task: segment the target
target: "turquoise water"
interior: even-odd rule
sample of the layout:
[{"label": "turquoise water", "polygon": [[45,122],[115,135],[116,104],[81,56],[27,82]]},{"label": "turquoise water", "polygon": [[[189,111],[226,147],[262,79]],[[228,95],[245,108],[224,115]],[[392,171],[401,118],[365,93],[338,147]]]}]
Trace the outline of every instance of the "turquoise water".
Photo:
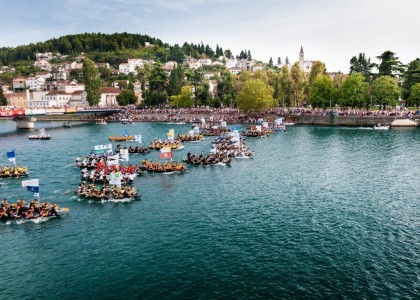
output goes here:
[{"label": "turquoise water", "polygon": [[[167,130],[175,127],[175,134],[188,132],[190,126],[146,123],[77,126],[72,128],[61,128],[61,123],[37,123],[36,127],[45,127],[53,137],[50,141],[32,141],[27,139],[28,131],[14,131],[14,122],[0,120],[0,164],[7,164],[5,152],[15,148],[17,161],[30,169],[32,178],[40,178],[41,200],[54,201],[70,209],[70,215],[42,223],[0,224],[1,251],[0,262],[2,267],[0,299],[70,299],[103,298],[110,299],[209,298],[213,299],[252,298],[334,298],[355,299],[368,298],[391,299],[400,298],[417,299],[420,292],[420,169],[419,165],[420,131],[416,129],[395,129],[380,131],[356,128],[290,127],[287,131],[262,139],[247,139],[248,145],[256,154],[254,159],[233,160],[231,167],[213,166],[190,166],[188,173],[168,175],[142,175],[134,184],[142,195],[139,201],[120,203],[93,203],[75,198],[73,192],[80,182],[80,170],[74,167],[74,157],[89,153],[94,145],[108,143],[107,136],[122,134],[126,127],[130,134],[142,134],[145,145],[154,137],[165,138]],[[21,180],[0,180],[0,197],[31,199],[32,195],[21,187]],[[174,152],[174,159],[182,159],[188,151],[205,154],[210,148],[210,138],[200,143],[185,144],[185,149]],[[130,155],[130,162],[138,164],[143,157],[158,159],[158,152],[148,156]]]}]

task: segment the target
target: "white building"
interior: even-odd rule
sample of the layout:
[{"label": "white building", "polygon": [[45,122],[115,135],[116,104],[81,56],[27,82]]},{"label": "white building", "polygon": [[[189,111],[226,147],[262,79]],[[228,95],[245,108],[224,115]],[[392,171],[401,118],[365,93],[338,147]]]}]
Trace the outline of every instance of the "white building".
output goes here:
[{"label": "white building", "polygon": [[256,60],[254,59],[252,60],[240,59],[237,63],[236,67],[242,69],[247,70],[251,70],[254,65],[256,64]]},{"label": "white building", "polygon": [[42,70],[51,71],[52,67],[51,63],[49,61],[42,59],[43,60],[38,60],[34,62],[34,66],[40,68]]},{"label": "white building", "polygon": [[119,66],[119,73],[122,73],[127,75],[131,73],[135,74],[137,73],[136,70],[137,67],[141,67],[140,68],[144,66],[144,61],[141,59],[128,59],[127,63],[121,63]]},{"label": "white building", "polygon": [[209,67],[212,63],[211,59],[207,58],[202,58],[198,59],[198,61],[199,62],[201,66],[208,65]]},{"label": "white building", "polygon": [[302,70],[307,74],[310,73],[312,66],[315,61],[304,60],[304,53],[302,45],[301,48],[299,55],[299,65]]},{"label": "white building", "polygon": [[101,90],[101,97],[98,106],[103,107],[107,107],[114,106],[118,105],[116,98],[121,92],[119,89],[110,87],[102,87]]},{"label": "white building", "polygon": [[235,68],[237,64],[237,60],[235,59],[226,59],[226,61],[225,65],[227,69],[234,68]]},{"label": "white building", "polygon": [[240,74],[242,71],[242,69],[238,68],[229,68],[228,70],[231,74],[236,75]]},{"label": "white building", "polygon": [[45,76],[36,76],[34,77],[30,77],[26,79],[26,86],[32,91],[37,91],[42,90],[45,85],[46,78],[43,77]]}]

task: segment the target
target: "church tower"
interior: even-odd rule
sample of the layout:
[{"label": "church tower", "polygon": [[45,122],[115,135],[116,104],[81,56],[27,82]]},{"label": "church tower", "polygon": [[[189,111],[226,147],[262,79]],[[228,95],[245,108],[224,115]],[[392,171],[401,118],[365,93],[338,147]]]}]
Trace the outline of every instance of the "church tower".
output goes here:
[{"label": "church tower", "polygon": [[304,53],[302,45],[301,48],[299,55],[299,65],[302,70],[303,70],[304,64]]}]

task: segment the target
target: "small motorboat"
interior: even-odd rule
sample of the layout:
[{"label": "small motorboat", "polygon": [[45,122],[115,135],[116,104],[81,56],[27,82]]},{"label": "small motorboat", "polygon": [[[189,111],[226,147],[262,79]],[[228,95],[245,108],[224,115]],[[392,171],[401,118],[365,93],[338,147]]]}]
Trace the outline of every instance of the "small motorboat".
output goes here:
[{"label": "small motorboat", "polygon": [[63,123],[63,127],[67,128],[71,128],[72,127],[72,123],[68,121]]},{"label": "small motorboat", "polygon": [[373,128],[373,129],[378,130],[387,130],[391,127],[388,125],[383,125],[379,123],[377,123]]},{"label": "small motorboat", "polygon": [[97,119],[95,122],[96,125],[105,125],[108,123],[104,120],[106,119]]}]

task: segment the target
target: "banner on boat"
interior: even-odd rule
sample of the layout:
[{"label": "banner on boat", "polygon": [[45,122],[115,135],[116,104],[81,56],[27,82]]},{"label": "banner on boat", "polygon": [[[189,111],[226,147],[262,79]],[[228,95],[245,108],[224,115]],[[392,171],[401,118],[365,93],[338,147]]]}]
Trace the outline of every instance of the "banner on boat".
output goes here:
[{"label": "banner on boat", "polygon": [[7,152],[7,157],[9,162],[11,162],[16,163],[15,152],[13,151],[9,151],[11,152]]},{"label": "banner on boat", "polygon": [[28,191],[36,193],[39,193],[39,179],[32,179],[30,180],[26,180],[22,181],[22,187],[26,187]]},{"label": "banner on boat", "polygon": [[160,149],[160,158],[163,159],[168,159],[172,158],[172,154],[171,149],[170,147],[164,147]]},{"label": "banner on boat", "polygon": [[94,147],[94,151],[98,154],[102,154],[106,152],[108,153],[112,153],[112,144],[109,144],[105,145],[95,145]]},{"label": "banner on boat", "polygon": [[129,154],[128,149],[120,149],[119,156],[120,156],[120,160],[128,162],[129,160]]},{"label": "banner on boat", "polygon": [[174,137],[174,129],[170,129],[167,134],[168,138],[169,141],[173,141]]},{"label": "banner on boat", "polygon": [[113,185],[117,185],[120,189],[121,187],[121,180],[122,176],[120,172],[111,172],[108,176],[107,174],[107,178],[109,182],[109,184]]},{"label": "banner on boat", "polygon": [[140,145],[142,142],[142,136],[140,135],[134,135],[134,140],[138,142]]},{"label": "banner on boat", "polygon": [[117,155],[109,156],[108,155],[107,160],[106,162],[107,166],[116,165],[118,166],[119,164],[119,154],[115,154]]}]

